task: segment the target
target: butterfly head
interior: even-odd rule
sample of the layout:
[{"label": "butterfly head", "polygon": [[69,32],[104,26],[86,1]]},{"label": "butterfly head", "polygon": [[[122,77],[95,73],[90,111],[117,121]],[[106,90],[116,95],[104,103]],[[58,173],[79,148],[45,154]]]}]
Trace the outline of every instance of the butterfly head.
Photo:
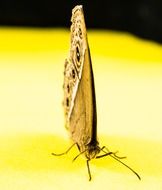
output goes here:
[{"label": "butterfly head", "polygon": [[86,158],[89,160],[94,159],[97,155],[97,153],[98,155],[100,151],[100,147],[99,146],[95,144],[96,145],[91,144],[93,145],[89,144],[87,147],[87,149],[85,153]]}]

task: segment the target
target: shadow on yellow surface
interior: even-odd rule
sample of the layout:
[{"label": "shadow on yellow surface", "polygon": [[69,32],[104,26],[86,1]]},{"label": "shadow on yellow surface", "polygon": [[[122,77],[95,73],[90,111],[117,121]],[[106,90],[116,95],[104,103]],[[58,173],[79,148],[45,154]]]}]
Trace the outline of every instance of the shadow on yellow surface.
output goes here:
[{"label": "shadow on yellow surface", "polygon": [[[1,170],[6,169],[6,168],[11,169],[23,171],[38,171],[49,170],[53,172],[57,170],[66,172],[68,178],[69,172],[76,172],[80,168],[87,167],[82,156],[80,156],[72,165],[72,159],[79,153],[77,148],[73,148],[67,155],[61,156],[52,156],[51,153],[53,152],[57,153],[64,152],[70,145],[70,141],[63,139],[63,138],[51,135],[26,135],[22,134],[14,137],[9,136],[8,137],[1,137],[0,142],[1,159],[0,166]],[[120,155],[128,156],[127,159],[121,160],[131,165],[134,169],[138,171],[142,178],[144,178],[144,176],[153,174],[156,175],[162,175],[162,172],[159,167],[162,166],[162,160],[157,158],[160,158],[162,154],[162,144],[154,142],[141,140],[137,139],[133,139],[118,137],[101,137],[101,143],[105,145],[110,148],[110,150],[114,151],[118,150]],[[109,171],[119,172],[123,173],[128,172],[126,168],[118,163],[108,156],[97,160],[93,160],[90,162],[97,167],[97,172],[102,172],[102,169],[99,170],[99,168],[103,168]]]}]

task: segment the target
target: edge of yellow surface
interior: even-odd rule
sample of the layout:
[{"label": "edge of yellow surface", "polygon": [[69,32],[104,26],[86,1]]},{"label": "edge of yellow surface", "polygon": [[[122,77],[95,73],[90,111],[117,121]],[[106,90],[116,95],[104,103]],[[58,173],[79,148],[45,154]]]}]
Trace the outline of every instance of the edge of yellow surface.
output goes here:
[{"label": "edge of yellow surface", "polygon": [[[125,32],[120,32],[105,30],[88,30],[88,36],[90,48],[92,53],[99,54],[103,56],[107,56],[122,59],[130,59],[143,61],[150,62],[162,62],[162,49],[161,45],[152,41],[145,40],[141,40],[141,39],[135,36]],[[70,31],[66,29],[62,28],[19,28],[1,27],[0,30],[1,37],[0,44],[0,52],[9,51],[18,51],[22,52],[27,51],[46,51],[54,49],[56,51],[68,51],[70,44]]]}]

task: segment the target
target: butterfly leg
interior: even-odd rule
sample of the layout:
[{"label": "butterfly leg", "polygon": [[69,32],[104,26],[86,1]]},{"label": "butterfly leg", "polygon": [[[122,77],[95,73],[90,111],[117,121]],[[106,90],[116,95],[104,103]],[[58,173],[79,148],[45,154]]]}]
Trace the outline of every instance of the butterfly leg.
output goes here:
[{"label": "butterfly leg", "polygon": [[[106,146],[104,146],[100,150],[103,151],[105,154],[102,155],[101,156],[99,156],[100,158],[108,155],[112,155],[115,156],[116,158],[118,158],[118,159],[123,159],[126,158],[125,156],[118,156],[116,155],[118,153],[118,151],[115,152],[110,151]],[[106,149],[104,150],[104,149]],[[107,150],[105,151],[105,150]]]},{"label": "butterfly leg", "polygon": [[86,161],[87,165],[88,173],[89,177],[89,181],[91,181],[92,177],[91,178],[91,173],[89,163],[90,160],[88,160]]},{"label": "butterfly leg", "polygon": [[73,162],[81,155],[85,152],[87,151],[85,150],[81,152],[73,159]]},{"label": "butterfly leg", "polygon": [[67,154],[73,147],[73,146],[77,144],[76,143],[72,144],[65,152],[58,154],[54,153],[50,153],[55,156],[59,156]]},{"label": "butterfly leg", "polygon": [[98,156],[96,156],[96,159],[101,158],[106,156],[114,154],[113,155],[115,154],[113,152],[109,152]]}]

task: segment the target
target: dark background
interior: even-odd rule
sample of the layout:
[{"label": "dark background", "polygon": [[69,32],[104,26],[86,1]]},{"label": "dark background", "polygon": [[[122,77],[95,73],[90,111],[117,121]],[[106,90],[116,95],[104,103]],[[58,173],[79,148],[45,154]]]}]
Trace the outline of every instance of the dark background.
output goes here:
[{"label": "dark background", "polygon": [[127,31],[132,33],[140,37],[148,39],[154,40],[160,43],[162,42],[162,0],[106,0],[72,1],[58,0],[60,1],[51,0],[47,0],[43,1],[39,0],[0,0],[0,25],[15,26],[21,26],[44,27],[69,27],[70,25],[71,10],[75,5],[79,4],[83,4],[87,27],[90,28],[109,29],[114,30]]}]

